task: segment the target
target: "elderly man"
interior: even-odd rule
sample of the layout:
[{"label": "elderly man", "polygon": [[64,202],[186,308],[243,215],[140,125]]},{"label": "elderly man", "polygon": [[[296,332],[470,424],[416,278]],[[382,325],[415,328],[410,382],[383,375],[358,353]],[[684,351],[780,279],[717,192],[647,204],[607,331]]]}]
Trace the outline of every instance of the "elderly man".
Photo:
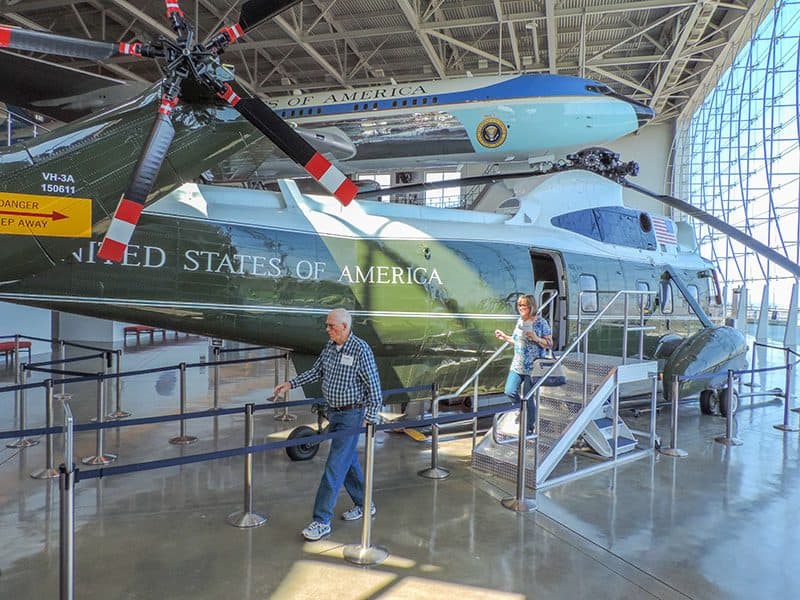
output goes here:
[{"label": "elderly man", "polygon": [[[329,432],[334,432],[361,426],[365,420],[377,424],[382,398],[379,376],[373,353],[366,342],[351,332],[351,315],[347,310],[340,308],[331,311],[326,317],[326,330],[330,338],[312,368],[287,382],[277,385],[274,390],[276,396],[294,388],[322,379],[322,392],[328,407]],[[362,518],[364,513],[364,498],[363,475],[357,452],[358,435],[334,437],[314,503],[313,520],[301,533],[306,540],[316,541],[330,534],[333,511],[339,491],[343,484],[355,505],[342,514],[342,519],[350,521]],[[375,515],[374,504],[369,514]]]}]

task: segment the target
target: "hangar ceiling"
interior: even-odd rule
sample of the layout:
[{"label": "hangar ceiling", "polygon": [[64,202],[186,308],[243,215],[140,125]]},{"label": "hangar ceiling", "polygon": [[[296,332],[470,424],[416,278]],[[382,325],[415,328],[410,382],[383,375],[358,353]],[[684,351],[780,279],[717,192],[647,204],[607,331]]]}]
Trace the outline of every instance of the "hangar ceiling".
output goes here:
[{"label": "hangar ceiling", "polygon": [[[543,72],[579,75],[605,82],[620,92],[652,105],[661,121],[673,119],[717,80],[725,66],[726,48],[740,48],[774,0],[685,1],[647,0],[305,0],[254,30],[225,53],[224,62],[234,65],[238,77],[249,89],[267,97],[294,92],[429,79],[516,72]],[[113,41],[146,41],[171,32],[166,21],[164,0],[91,0],[72,2],[49,0],[0,0],[0,23],[74,36]],[[201,40],[238,19],[240,0],[182,0],[181,7],[200,31]],[[160,77],[155,61],[125,55],[102,66],[85,60],[49,59],[68,63],[73,67],[122,79],[154,81]]]}]

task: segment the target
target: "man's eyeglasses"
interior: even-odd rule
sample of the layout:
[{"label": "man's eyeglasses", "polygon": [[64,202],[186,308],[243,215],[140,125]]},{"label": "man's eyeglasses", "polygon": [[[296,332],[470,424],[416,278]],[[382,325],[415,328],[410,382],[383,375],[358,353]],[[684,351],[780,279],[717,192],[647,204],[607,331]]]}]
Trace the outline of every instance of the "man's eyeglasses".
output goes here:
[{"label": "man's eyeglasses", "polygon": [[326,329],[330,328],[334,328],[338,325],[334,323],[326,323],[325,326]]}]

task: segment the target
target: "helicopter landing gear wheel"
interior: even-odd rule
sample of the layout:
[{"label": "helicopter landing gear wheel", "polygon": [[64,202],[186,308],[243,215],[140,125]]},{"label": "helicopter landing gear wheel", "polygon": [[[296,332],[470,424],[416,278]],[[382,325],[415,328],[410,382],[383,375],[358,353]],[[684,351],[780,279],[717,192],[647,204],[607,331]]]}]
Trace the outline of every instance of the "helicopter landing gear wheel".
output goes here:
[{"label": "helicopter landing gear wheel", "polygon": [[699,400],[702,415],[703,414],[708,415],[715,415],[718,402],[717,393],[713,390],[703,390],[700,395]]},{"label": "helicopter landing gear wheel", "polygon": [[[288,456],[292,461],[303,461],[312,459],[319,450],[319,444],[301,444],[296,446],[290,446],[285,449]],[[293,439],[307,437],[317,435],[317,431],[311,427],[303,425],[296,428],[289,434],[288,439]]]}]

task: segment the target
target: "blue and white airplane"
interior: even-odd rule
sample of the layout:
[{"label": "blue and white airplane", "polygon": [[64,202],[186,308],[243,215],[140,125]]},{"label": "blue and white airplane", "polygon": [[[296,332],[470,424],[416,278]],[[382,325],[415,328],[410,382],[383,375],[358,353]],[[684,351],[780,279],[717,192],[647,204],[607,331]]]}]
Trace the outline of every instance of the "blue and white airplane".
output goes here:
[{"label": "blue and white airplane", "polygon": [[[396,170],[482,162],[521,161],[543,155],[561,156],[577,148],[602,144],[636,131],[655,116],[650,107],[615,92],[604,83],[572,76],[541,74],[522,74],[464,78],[427,82],[415,82],[286,96],[266,101],[276,114],[297,128],[298,132],[320,151],[329,151],[344,170],[351,172],[387,169]],[[301,173],[300,168],[271,149],[266,139],[249,150],[250,169],[263,176],[285,177]],[[241,161],[249,158],[239,155],[227,169],[227,173],[248,171]]]},{"label": "blue and white airplane", "polygon": [[[617,93],[603,83],[570,76],[541,74],[457,78],[441,81],[412,82],[276,97],[266,103],[314,147],[332,156],[349,172],[443,167],[457,164],[522,160],[545,155],[563,156],[570,151],[611,141],[633,132],[655,117],[652,108]],[[25,56],[0,51],[0,73],[13,74],[19,85],[0,89],[0,100],[67,122],[145,93],[150,84],[111,79]],[[221,162],[212,172],[220,179],[246,179],[254,175],[268,179],[304,175],[303,170],[266,139]]]}]

